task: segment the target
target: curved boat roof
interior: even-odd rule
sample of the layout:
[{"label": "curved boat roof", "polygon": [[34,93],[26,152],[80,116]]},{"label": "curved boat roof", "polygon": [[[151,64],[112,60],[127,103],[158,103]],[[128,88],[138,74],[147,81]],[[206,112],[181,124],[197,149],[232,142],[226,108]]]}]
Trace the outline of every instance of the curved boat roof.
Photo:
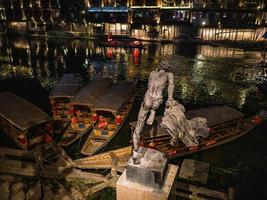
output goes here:
[{"label": "curved boat roof", "polygon": [[112,79],[108,78],[98,78],[88,82],[79,92],[74,98],[71,103],[73,105],[83,105],[87,106],[91,108],[95,105],[98,99],[107,91],[109,87],[112,83]]},{"label": "curved boat roof", "polygon": [[51,93],[49,98],[59,98],[63,97],[72,98],[76,95],[81,87],[81,84],[82,80],[80,75],[78,74],[64,74],[60,81],[59,81],[53,89]]},{"label": "curved boat roof", "polygon": [[1,92],[0,95],[0,116],[7,120],[10,123],[18,128],[23,131],[25,131],[29,128],[42,123],[47,122],[52,120],[46,113],[36,106],[32,104],[26,100],[12,93],[8,92]]},{"label": "curved boat roof", "polygon": [[100,98],[96,104],[94,108],[94,110],[100,110],[109,111],[113,113],[114,114],[116,114],[122,106],[130,97],[135,87],[135,82],[131,81],[119,81],[110,87],[110,88],[107,93]]}]

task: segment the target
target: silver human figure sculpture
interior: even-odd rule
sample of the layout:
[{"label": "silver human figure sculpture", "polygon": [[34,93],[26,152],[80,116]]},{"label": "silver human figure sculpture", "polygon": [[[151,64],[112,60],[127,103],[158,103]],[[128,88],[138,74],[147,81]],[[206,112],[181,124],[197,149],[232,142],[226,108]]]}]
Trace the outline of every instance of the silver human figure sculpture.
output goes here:
[{"label": "silver human figure sculpture", "polygon": [[162,61],[157,69],[151,72],[150,75],[148,83],[148,88],[145,94],[138,116],[137,124],[133,134],[133,141],[134,147],[133,156],[133,160],[135,164],[139,164],[141,162],[138,158],[138,154],[140,139],[140,134],[142,130],[149,111],[150,111],[150,114],[147,120],[147,124],[152,125],[155,115],[156,111],[163,101],[163,96],[162,96],[164,89],[168,83],[168,104],[172,104],[173,99],[174,83],[174,77],[173,73],[169,72],[168,73],[169,66],[170,67],[168,62],[166,61]]}]

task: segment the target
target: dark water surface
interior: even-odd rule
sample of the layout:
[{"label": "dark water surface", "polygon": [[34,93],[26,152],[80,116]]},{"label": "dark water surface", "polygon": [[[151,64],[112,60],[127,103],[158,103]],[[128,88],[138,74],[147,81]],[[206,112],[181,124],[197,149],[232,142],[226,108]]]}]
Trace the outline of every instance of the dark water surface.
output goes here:
[{"label": "dark water surface", "polygon": [[[146,89],[147,80],[151,71],[156,68],[160,60],[164,59],[170,61],[171,69],[175,76],[175,97],[188,109],[212,105],[229,105],[241,111],[247,115],[251,115],[257,112],[267,100],[266,84],[267,76],[267,68],[261,67],[251,67],[250,65],[261,60],[265,52],[252,52],[234,48],[206,46],[206,45],[199,46],[184,44],[166,44],[154,43],[146,44],[146,49],[113,48],[101,47],[100,42],[88,40],[46,39],[13,38],[1,37],[0,42],[0,91],[11,91],[23,97],[44,110],[50,114],[48,97],[53,85],[59,80],[63,73],[81,73],[85,81],[91,77],[98,76],[115,77],[120,80],[137,78],[139,80],[134,109],[129,118],[130,121],[136,120],[142,97]],[[211,170],[225,177],[221,180],[215,180],[226,185],[237,186],[241,192],[238,193],[239,199],[249,199],[255,197],[254,199],[262,199],[267,196],[267,125],[263,124],[247,135],[238,140],[211,150],[191,156],[190,158],[211,162]],[[127,145],[130,138],[129,126],[125,125],[108,148],[115,148]],[[81,146],[82,142],[75,143],[72,152]],[[161,106],[157,114],[162,114],[164,108]]]}]

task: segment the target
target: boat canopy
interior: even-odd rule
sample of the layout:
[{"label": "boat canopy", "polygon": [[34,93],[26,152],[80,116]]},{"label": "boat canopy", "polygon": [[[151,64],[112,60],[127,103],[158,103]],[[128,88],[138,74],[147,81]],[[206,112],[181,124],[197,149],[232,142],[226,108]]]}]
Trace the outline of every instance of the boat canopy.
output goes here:
[{"label": "boat canopy", "polygon": [[0,95],[0,116],[7,120],[10,123],[15,126],[23,132],[32,127],[39,124],[47,122],[52,120],[46,113],[26,100],[12,93],[8,92],[1,92]]},{"label": "boat canopy", "polygon": [[119,81],[110,87],[110,88],[107,93],[100,98],[96,104],[94,108],[94,110],[109,111],[113,113],[114,114],[116,114],[127,100],[129,99],[135,87],[135,82],[131,81]]},{"label": "boat canopy", "polygon": [[50,95],[50,98],[60,98],[64,97],[68,98],[72,98],[76,95],[79,90],[80,89],[82,80],[80,75],[78,74],[64,74],[60,81],[57,84],[52,91]]},{"label": "boat canopy", "polygon": [[191,119],[195,117],[202,117],[207,119],[208,121],[208,125],[210,125],[227,122],[227,121],[236,120],[244,117],[243,113],[242,113],[235,109],[228,106],[213,106],[209,108],[203,108],[192,110],[187,111],[186,114],[187,119]]},{"label": "boat canopy", "polygon": [[[226,106],[214,106],[207,108],[203,108],[187,111],[186,114],[187,119],[191,119],[197,117],[201,117],[206,118],[208,122],[208,126],[210,126],[216,124],[227,122],[233,120],[237,120],[244,117],[244,115],[240,112],[233,108]],[[144,126],[142,133],[143,137],[157,137],[161,136],[168,135],[168,133],[165,128],[161,127],[162,116],[156,116],[153,123],[154,127],[153,129],[153,133],[151,133],[151,128],[147,125]],[[131,127],[135,128],[138,121],[134,121],[129,123]]]},{"label": "boat canopy", "polygon": [[73,105],[83,105],[87,106],[91,108],[95,105],[97,101],[108,89],[108,88],[112,83],[112,79],[108,78],[98,78],[88,82],[79,92],[74,98],[71,103]]}]

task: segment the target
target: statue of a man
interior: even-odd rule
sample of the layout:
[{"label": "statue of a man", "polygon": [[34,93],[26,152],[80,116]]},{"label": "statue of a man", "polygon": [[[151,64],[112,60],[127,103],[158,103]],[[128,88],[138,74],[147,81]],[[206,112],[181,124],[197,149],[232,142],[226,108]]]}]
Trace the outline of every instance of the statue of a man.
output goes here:
[{"label": "statue of a man", "polygon": [[156,111],[163,101],[163,91],[167,84],[168,84],[168,99],[167,103],[171,105],[173,100],[174,82],[174,77],[173,73],[169,72],[168,71],[170,66],[168,62],[166,61],[162,61],[157,69],[151,72],[150,75],[148,83],[148,88],[145,94],[138,116],[137,124],[133,134],[134,151],[133,152],[133,160],[135,164],[139,164],[141,162],[138,158],[138,154],[140,139],[140,134],[142,130],[149,111],[150,111],[150,114],[147,120],[147,124],[152,125],[155,115]]}]

